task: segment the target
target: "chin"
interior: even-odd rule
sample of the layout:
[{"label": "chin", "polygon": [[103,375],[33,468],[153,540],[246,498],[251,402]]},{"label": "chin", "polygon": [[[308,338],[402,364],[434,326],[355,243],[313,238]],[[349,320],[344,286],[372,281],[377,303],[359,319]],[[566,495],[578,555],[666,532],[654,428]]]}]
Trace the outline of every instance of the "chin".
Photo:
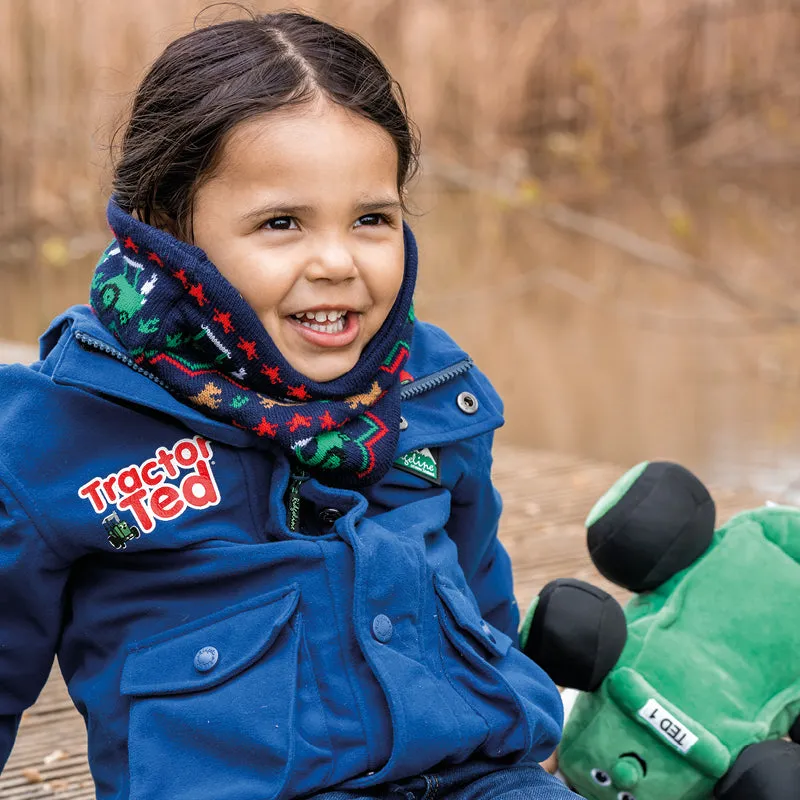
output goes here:
[{"label": "chin", "polygon": [[348,362],[334,365],[325,365],[324,367],[317,365],[313,367],[300,365],[292,365],[299,372],[312,381],[319,383],[324,383],[332,381],[344,375],[356,365],[348,360]]}]

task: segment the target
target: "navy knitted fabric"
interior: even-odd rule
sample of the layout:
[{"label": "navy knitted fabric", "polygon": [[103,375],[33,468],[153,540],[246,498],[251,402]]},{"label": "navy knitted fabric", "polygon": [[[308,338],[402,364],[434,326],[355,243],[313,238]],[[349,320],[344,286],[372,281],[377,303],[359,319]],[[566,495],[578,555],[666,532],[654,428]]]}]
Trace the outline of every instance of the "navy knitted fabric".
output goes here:
[{"label": "navy knitted fabric", "polygon": [[252,308],[199,249],[134,218],[111,200],[106,214],[115,238],[94,270],[90,302],[97,315],[139,365],[158,377],[171,393],[215,418],[246,429],[285,450],[300,469],[333,486],[358,486],[375,482],[385,474],[393,460],[399,432],[400,410],[399,395],[413,330],[413,296],[417,267],[416,243],[410,229],[404,225],[405,269],[403,284],[388,317],[351,371],[332,381],[317,384],[292,368],[273,342]]}]

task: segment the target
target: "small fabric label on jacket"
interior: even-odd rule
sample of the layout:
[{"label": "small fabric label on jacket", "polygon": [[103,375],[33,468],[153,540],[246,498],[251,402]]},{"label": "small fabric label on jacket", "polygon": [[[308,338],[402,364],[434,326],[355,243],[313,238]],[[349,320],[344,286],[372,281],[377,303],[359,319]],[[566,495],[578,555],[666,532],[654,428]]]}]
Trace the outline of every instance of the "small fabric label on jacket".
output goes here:
[{"label": "small fabric label on jacket", "polygon": [[[153,457],[140,464],[132,464],[109,475],[92,478],[79,488],[78,493],[80,497],[89,501],[96,513],[101,514],[111,508],[117,509],[102,520],[110,544],[118,549],[124,548],[126,541],[138,537],[140,532],[149,533],[154,530],[156,522],[174,520],[188,509],[203,509],[220,503],[220,492],[212,470],[213,453],[209,441],[199,436],[179,440],[172,447],[158,447]],[[116,511],[129,511],[137,524],[131,526],[119,517]]]},{"label": "small fabric label on jacket", "polygon": [[398,468],[409,473],[420,476],[437,485],[441,485],[439,463],[439,448],[424,448],[417,450],[413,450],[399,457],[394,463]]},{"label": "small fabric label on jacket", "polygon": [[639,716],[645,720],[666,740],[685,754],[697,743],[698,737],[692,733],[681,723],[677,721],[671,713],[664,708],[654,699],[650,698],[643,708],[639,710]]}]

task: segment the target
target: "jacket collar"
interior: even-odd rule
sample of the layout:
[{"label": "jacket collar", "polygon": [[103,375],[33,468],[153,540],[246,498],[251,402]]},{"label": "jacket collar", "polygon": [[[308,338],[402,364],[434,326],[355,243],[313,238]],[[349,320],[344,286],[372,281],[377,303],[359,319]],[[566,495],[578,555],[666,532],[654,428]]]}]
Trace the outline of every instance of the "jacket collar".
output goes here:
[{"label": "jacket collar", "polygon": [[[41,372],[49,375],[55,383],[78,388],[157,411],[172,417],[200,435],[238,447],[263,446],[263,442],[253,433],[210,418],[174,397],[155,379],[134,363],[111,333],[103,326],[88,306],[74,306],[55,319],[40,339]],[[414,381],[403,386],[401,397],[404,421],[397,452],[404,453],[419,447],[441,445],[490,431],[502,425],[502,403],[490,383],[474,365],[468,355],[443,331],[433,325],[417,322],[407,369]],[[466,391],[478,401],[473,414],[462,410],[457,398]]]}]

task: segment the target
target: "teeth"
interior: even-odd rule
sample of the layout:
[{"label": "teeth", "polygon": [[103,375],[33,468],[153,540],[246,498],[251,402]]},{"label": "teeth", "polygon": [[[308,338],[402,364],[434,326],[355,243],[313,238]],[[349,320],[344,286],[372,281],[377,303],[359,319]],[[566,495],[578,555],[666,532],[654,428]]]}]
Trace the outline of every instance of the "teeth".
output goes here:
[{"label": "teeth", "polygon": [[331,334],[338,333],[344,330],[345,325],[344,312],[335,312],[336,318],[329,321],[330,314],[326,314],[325,319],[325,324],[321,324],[315,320],[318,320],[315,314],[313,323],[310,319],[302,319],[303,315],[295,315],[300,321],[302,325],[316,331]]},{"label": "teeth", "polygon": [[297,314],[292,315],[298,319],[306,319],[313,320],[316,322],[334,322],[341,317],[342,317],[348,312],[344,311],[301,311]]},{"label": "teeth", "polygon": [[295,318],[301,321],[307,320],[319,323],[334,322],[346,315],[347,311],[337,310],[333,310],[329,311],[319,311],[315,312],[311,311],[301,312],[294,315]]}]

